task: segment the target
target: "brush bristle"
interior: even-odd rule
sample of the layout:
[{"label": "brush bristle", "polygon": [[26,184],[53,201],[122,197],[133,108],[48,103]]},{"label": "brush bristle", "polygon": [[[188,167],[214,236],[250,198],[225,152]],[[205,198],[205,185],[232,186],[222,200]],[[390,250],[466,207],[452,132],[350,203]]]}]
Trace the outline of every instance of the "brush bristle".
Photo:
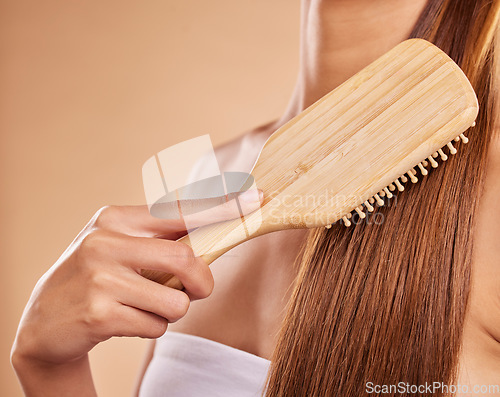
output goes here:
[{"label": "brush bristle", "polygon": [[[393,193],[396,189],[400,192],[404,191],[404,187],[403,184],[408,182],[409,179],[412,183],[418,182],[417,173],[416,169],[412,168],[395,180],[395,181],[367,200],[361,205],[357,207],[351,212],[342,217],[343,224],[347,227],[351,226],[353,223],[349,220],[354,212],[358,214],[358,217],[362,219],[366,218],[365,210],[372,213],[375,209],[375,202],[379,207],[384,205],[385,203],[382,197],[386,197],[389,199],[393,197]],[[417,164],[417,166],[422,176],[426,176],[429,172],[426,167],[430,165],[433,169],[439,165],[435,158],[439,158],[444,162],[450,157],[442,150],[446,147],[450,155],[455,155],[457,151],[452,142],[461,142],[464,144],[468,143],[469,139],[462,133],[451,141],[428,158]],[[326,228],[330,229],[332,225],[327,225]],[[474,127],[476,123],[474,122],[470,127]]]}]

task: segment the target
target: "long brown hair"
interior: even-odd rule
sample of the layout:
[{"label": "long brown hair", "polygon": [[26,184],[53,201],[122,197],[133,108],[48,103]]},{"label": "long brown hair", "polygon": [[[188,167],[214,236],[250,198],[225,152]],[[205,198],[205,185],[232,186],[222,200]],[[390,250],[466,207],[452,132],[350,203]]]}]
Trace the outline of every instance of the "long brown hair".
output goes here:
[{"label": "long brown hair", "polygon": [[[485,173],[487,154],[494,128],[494,81],[493,46],[500,9],[500,0],[429,0],[412,33],[412,37],[421,37],[433,42],[447,53],[462,67],[476,91],[480,106],[476,127],[467,132],[471,140],[468,145],[460,145],[458,154],[398,195],[397,204],[377,209],[384,222],[373,222],[372,216],[347,229],[339,223],[330,229],[318,229],[311,232],[307,241],[293,293],[272,360],[266,396],[326,396],[345,397],[366,395],[368,382],[374,385],[420,385],[433,382],[453,383],[456,379],[462,332],[469,294],[474,221]],[[388,396],[409,395],[393,387]],[[430,395],[421,391],[417,395]],[[447,395],[442,392],[432,396]]]}]

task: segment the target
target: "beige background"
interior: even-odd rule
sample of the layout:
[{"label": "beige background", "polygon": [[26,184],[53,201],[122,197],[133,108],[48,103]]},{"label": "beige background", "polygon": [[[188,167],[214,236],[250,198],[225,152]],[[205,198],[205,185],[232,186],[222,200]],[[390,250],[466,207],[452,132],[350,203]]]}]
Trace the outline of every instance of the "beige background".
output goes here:
[{"label": "beige background", "polygon": [[[2,396],[19,396],[21,392],[9,363],[9,351],[22,310],[36,281],[56,259],[97,209],[106,204],[138,204],[144,202],[141,177],[142,163],[153,154],[180,141],[210,132],[214,143],[220,143],[243,131],[280,115],[291,93],[297,69],[299,14],[299,0],[208,1],[54,0],[0,0],[0,237],[2,323],[1,331],[0,392]],[[91,354],[96,383],[102,396],[124,396],[130,393],[145,341],[134,339],[113,339],[95,349]]]}]

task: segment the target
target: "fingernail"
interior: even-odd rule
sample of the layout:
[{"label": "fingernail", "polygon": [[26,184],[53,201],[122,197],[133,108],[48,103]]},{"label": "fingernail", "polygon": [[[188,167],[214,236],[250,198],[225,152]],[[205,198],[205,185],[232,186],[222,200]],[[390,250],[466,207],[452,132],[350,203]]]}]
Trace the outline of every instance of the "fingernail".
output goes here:
[{"label": "fingernail", "polygon": [[263,196],[263,192],[261,190],[255,189],[251,189],[253,190],[248,190],[238,196],[240,200],[244,201],[245,202],[259,202],[262,200]]}]

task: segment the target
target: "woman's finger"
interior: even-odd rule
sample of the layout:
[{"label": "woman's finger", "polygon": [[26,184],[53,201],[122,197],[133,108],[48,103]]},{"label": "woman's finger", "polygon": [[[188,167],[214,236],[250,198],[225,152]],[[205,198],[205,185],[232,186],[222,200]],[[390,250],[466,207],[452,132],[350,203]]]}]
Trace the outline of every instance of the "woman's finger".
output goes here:
[{"label": "woman's finger", "polygon": [[123,284],[113,292],[113,296],[122,304],[144,311],[153,313],[168,320],[171,324],[183,317],[186,313],[190,304],[190,298],[186,292],[181,291],[161,285],[134,273],[130,274],[122,278]]},{"label": "woman's finger", "polygon": [[102,263],[116,263],[121,266],[126,266],[133,270],[133,274],[140,278],[127,281],[132,284],[137,283],[143,280],[151,285],[157,284],[138,275],[142,269],[154,270],[175,275],[181,281],[190,297],[194,299],[206,298],[213,290],[213,277],[208,265],[201,258],[195,258],[192,248],[181,242],[152,238],[130,236],[108,231],[101,230],[89,234],[81,244],[81,249],[85,251],[87,257],[93,259],[97,267]]},{"label": "woman's finger", "polygon": [[177,239],[186,234],[186,229],[237,218],[254,211],[259,208],[263,198],[262,190],[253,189],[240,193],[233,193],[226,196],[202,199],[182,200],[173,202],[158,204],[153,213],[157,216],[152,216],[147,206],[105,206],[97,212],[89,223],[90,227],[117,232],[139,237],[160,237],[170,239]]},{"label": "woman's finger", "polygon": [[110,322],[112,328],[108,332],[114,336],[138,337],[154,339],[160,337],[166,332],[169,322],[166,318],[156,315],[156,314],[118,303],[117,303],[115,308],[112,322]]},{"label": "woman's finger", "polygon": [[254,188],[253,190],[248,190],[242,193],[234,193],[227,196],[225,201],[219,200],[219,204],[212,206],[207,206],[207,200],[189,200],[179,202],[184,222],[189,230],[190,229],[227,220],[239,218],[254,211],[259,208],[263,198],[263,192]]}]

